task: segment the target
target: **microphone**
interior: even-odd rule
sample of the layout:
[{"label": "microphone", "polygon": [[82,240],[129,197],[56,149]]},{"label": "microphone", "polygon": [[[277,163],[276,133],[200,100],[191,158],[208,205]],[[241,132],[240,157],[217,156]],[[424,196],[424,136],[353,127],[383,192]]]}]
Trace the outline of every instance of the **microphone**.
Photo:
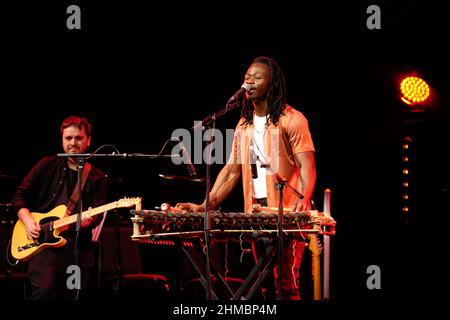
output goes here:
[{"label": "microphone", "polygon": [[240,98],[241,98],[243,94],[251,89],[251,85],[244,83],[238,91],[228,100],[227,105],[234,103]]},{"label": "microphone", "polygon": [[190,156],[185,147],[182,141],[180,139],[179,143],[180,143],[181,156],[184,157],[188,172],[191,177],[197,176],[197,174],[194,166],[192,163]]},{"label": "microphone", "polygon": [[251,167],[252,179],[257,179],[258,177],[257,167],[256,163],[257,159],[256,155],[254,151],[253,142],[253,140],[251,140],[250,143],[250,163]]},{"label": "microphone", "polygon": [[200,129],[204,129],[204,126],[210,123],[219,115],[221,115],[237,106],[236,102],[237,102],[239,98],[241,98],[244,93],[248,91],[253,87],[245,82],[241,87],[228,101],[226,105],[226,108],[217,114],[212,115],[214,116],[209,116],[202,120],[203,121],[194,122],[194,126],[190,129],[196,130]]}]

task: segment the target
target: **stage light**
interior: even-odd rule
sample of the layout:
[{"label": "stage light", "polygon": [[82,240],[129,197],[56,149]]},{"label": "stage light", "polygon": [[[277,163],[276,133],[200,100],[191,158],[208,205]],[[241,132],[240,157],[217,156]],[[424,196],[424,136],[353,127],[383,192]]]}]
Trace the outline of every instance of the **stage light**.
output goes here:
[{"label": "stage light", "polygon": [[428,84],[422,79],[418,77],[414,76],[408,76],[401,81],[400,85],[401,99],[407,104],[412,106],[413,105],[421,104],[429,98],[430,94],[430,88]]},{"label": "stage light", "polygon": [[402,156],[401,154],[402,164],[401,168],[403,177],[402,180],[402,185],[403,189],[402,196],[402,211],[404,215],[405,219],[409,219],[411,213],[409,205],[409,173],[410,175],[409,166],[409,155],[411,147],[413,147],[413,141],[412,136],[408,134],[408,135],[403,136],[402,147]]},{"label": "stage light", "polygon": [[411,199],[413,204],[415,199],[414,192],[410,194],[410,190],[417,188],[417,184],[412,182],[415,177],[415,149],[416,145],[414,136],[420,123],[427,119],[427,114],[433,110],[433,106],[436,101],[436,93],[424,79],[418,70],[412,72],[410,67],[410,71],[396,75],[395,84],[400,90],[397,94],[403,102],[400,109],[401,113],[402,139],[399,146],[401,159],[400,165],[401,175],[400,181],[401,185],[401,190],[399,196],[401,200],[401,205],[399,208],[403,214],[405,224],[414,215],[415,207],[411,205]]}]

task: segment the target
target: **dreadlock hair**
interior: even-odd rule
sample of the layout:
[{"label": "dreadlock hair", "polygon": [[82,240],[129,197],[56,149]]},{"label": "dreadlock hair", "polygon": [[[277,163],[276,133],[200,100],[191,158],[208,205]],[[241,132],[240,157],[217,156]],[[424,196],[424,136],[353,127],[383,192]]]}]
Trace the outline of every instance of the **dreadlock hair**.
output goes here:
[{"label": "dreadlock hair", "polygon": [[[269,121],[277,126],[280,116],[282,115],[287,103],[286,94],[286,88],[284,75],[280,67],[276,61],[270,58],[263,56],[259,56],[253,60],[252,64],[257,63],[262,63],[268,65],[270,72],[270,79],[269,88],[267,94]],[[242,103],[243,107],[242,108],[241,115],[245,120],[242,125],[253,124],[253,116],[254,108],[251,102],[247,100],[243,96]]]}]

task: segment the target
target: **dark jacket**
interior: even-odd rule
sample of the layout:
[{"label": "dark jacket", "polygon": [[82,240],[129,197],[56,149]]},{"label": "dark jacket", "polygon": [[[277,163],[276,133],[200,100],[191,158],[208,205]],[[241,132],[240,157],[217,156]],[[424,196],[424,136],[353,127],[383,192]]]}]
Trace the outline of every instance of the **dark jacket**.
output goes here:
[{"label": "dark jacket", "polygon": [[[77,179],[77,172],[72,170],[68,166],[67,159],[55,156],[50,156],[42,159],[36,164],[23,180],[16,190],[11,202],[16,211],[22,208],[28,208],[31,212],[42,213],[46,213],[61,204],[67,205],[69,199],[75,186]],[[94,208],[106,203],[107,182],[105,174],[100,170],[92,166],[82,192],[82,196],[83,212],[90,207]],[[80,250],[86,250],[90,251],[91,237],[91,230],[101,222],[102,215],[100,214],[95,216],[93,221],[89,228],[82,228],[79,235],[80,245]],[[70,248],[73,244],[73,240],[75,235],[75,224],[72,224],[69,230],[62,234],[68,241],[66,247]],[[77,213],[77,206],[73,211]]]}]

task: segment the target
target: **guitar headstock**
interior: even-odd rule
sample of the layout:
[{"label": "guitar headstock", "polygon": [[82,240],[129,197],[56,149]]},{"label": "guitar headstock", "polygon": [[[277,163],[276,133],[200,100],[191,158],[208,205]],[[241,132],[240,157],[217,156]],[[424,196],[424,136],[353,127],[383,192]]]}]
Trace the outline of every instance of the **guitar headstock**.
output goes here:
[{"label": "guitar headstock", "polygon": [[318,234],[310,234],[309,237],[310,242],[309,243],[309,248],[313,254],[320,255],[323,249],[321,242],[317,235]]},{"label": "guitar headstock", "polygon": [[140,204],[142,199],[141,197],[135,197],[133,198],[123,198],[117,201],[117,206],[120,208],[127,207],[131,207],[131,206]]}]

